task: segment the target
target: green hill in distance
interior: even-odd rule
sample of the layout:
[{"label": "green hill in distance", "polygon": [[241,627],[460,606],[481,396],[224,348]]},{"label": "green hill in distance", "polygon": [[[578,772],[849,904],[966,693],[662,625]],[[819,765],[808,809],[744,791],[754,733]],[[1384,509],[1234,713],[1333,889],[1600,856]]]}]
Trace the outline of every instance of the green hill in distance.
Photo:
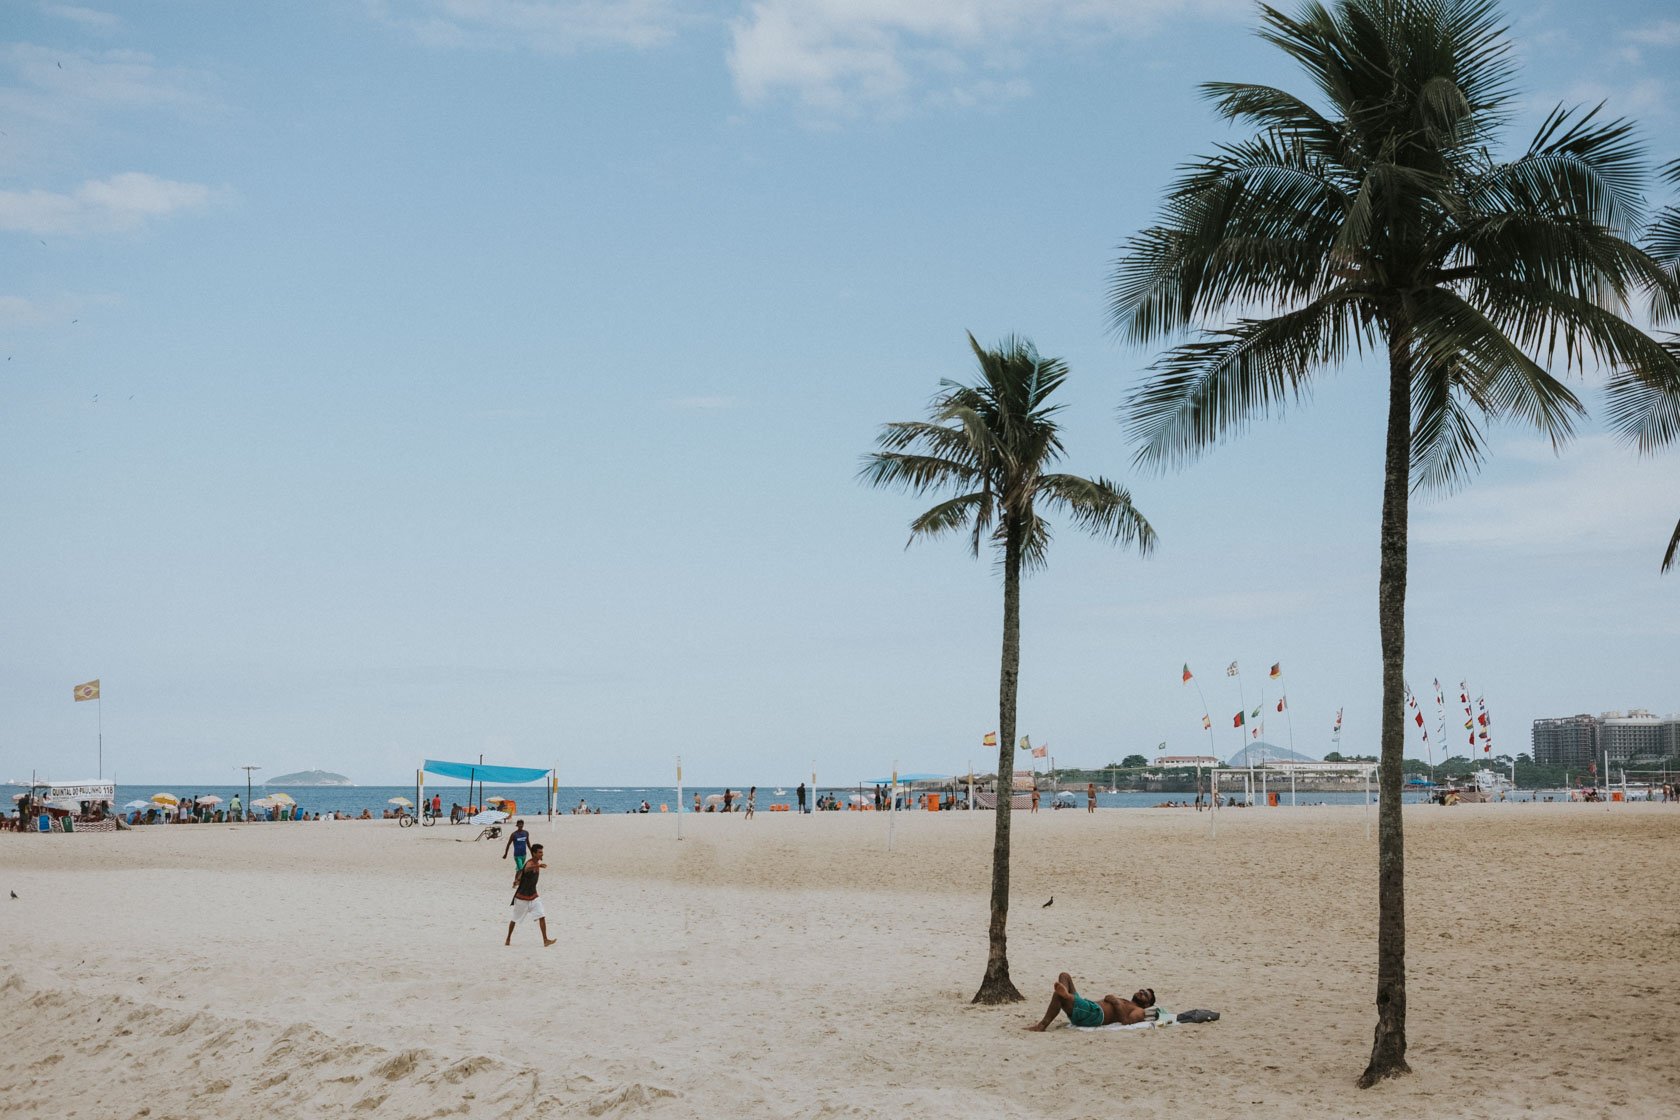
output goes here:
[{"label": "green hill in distance", "polygon": [[288,785],[300,787],[350,786],[356,784],[346,776],[331,772],[315,769],[288,774],[266,779],[264,785]]}]

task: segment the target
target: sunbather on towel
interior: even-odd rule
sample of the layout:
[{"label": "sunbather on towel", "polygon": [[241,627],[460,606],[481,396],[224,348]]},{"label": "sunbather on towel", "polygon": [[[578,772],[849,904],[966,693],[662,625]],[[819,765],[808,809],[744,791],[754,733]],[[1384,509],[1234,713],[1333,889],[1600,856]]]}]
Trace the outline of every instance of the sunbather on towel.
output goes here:
[{"label": "sunbather on towel", "polygon": [[1055,983],[1052,999],[1042,1020],[1024,1029],[1043,1032],[1064,1011],[1073,1025],[1079,1027],[1096,1027],[1117,1023],[1130,1025],[1142,1022],[1146,1017],[1148,1008],[1154,1006],[1156,999],[1153,989],[1145,988],[1134,992],[1130,1000],[1109,994],[1094,1002],[1079,996],[1070,975],[1063,971]]}]

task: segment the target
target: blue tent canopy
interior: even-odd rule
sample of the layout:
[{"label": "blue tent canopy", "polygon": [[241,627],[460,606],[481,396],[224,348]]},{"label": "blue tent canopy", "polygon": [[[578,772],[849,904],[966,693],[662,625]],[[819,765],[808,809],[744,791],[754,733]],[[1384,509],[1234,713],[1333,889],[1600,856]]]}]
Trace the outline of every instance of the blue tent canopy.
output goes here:
[{"label": "blue tent canopy", "polygon": [[[949,780],[952,775],[928,773],[900,773],[897,778],[900,784],[915,782]],[[893,779],[889,777],[865,780],[862,784],[877,785],[890,785]]]},{"label": "blue tent canopy", "polygon": [[491,784],[521,784],[543,779],[550,771],[545,768],[532,768],[430,760],[425,760],[422,770],[438,775]]}]

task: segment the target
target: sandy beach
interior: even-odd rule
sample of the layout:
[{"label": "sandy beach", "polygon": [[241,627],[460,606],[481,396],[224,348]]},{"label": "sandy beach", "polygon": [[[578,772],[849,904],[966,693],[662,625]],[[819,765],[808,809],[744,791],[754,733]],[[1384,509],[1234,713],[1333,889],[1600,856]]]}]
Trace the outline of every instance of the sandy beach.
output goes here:
[{"label": "sandy beach", "polygon": [[[549,856],[540,889],[558,944],[545,951],[529,923],[503,948],[512,870],[497,842],[465,842],[466,828],[398,829],[392,822],[166,827],[112,835],[1,836],[0,929],[0,1114],[92,1117],[1003,1116],[1606,1117],[1675,1115],[1680,941],[1680,806],[1501,805],[1407,808],[1411,1078],[1355,1091],[1373,1026],[1374,844],[1356,807],[1222,812],[1217,838],[1193,811],[1017,813],[1010,958],[1025,1004],[982,1008],[967,1003],[983,970],[991,815],[904,813],[889,853],[886,818],[875,814],[688,816],[680,844],[671,816],[565,817],[531,826]],[[1094,994],[1152,985],[1168,1010],[1218,1009],[1221,1022],[1144,1031],[1028,1033],[1061,969]]]}]

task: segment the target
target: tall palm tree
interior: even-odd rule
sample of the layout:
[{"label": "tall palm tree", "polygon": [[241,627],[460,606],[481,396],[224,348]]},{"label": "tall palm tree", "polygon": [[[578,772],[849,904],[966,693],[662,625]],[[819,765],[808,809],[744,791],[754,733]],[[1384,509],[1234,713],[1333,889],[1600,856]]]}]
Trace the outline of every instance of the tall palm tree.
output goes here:
[{"label": "tall palm tree", "polygon": [[987,967],[973,1002],[991,1004],[1021,1000],[1009,976],[1006,937],[1009,894],[1010,804],[1020,649],[1020,576],[1045,564],[1052,532],[1039,511],[1046,507],[1064,512],[1080,530],[1149,553],[1155,545],[1155,532],[1133,505],[1128,491],[1109,480],[1049,472],[1065,453],[1056,416],[1061,406],[1047,403],[1069,372],[1062,360],[1042,358],[1028,340],[1010,338],[994,350],[985,350],[969,335],[981,377],[973,386],[944,379],[931,407],[931,420],[885,424],[877,442],[879,450],[867,456],[860,476],[873,486],[902,488],[915,493],[957,491],[912,521],[910,542],[966,529],[971,553],[978,556],[984,543],[997,548],[1005,589],[999,701],[998,809],[995,826]]},{"label": "tall palm tree", "polygon": [[1404,852],[1400,799],[1404,737],[1403,679],[1408,503],[1413,488],[1462,485],[1483,458],[1485,422],[1516,419],[1560,442],[1569,437],[1582,406],[1547,366],[1576,369],[1593,360],[1636,377],[1665,378],[1674,360],[1624,317],[1625,300],[1648,285],[1667,283],[1653,260],[1628,240],[1639,223],[1645,164],[1628,124],[1557,108],[1526,150],[1506,161],[1490,154],[1510,107],[1513,70],[1498,13],[1488,0],[1341,0],[1306,4],[1296,17],[1263,6],[1261,37],[1290,56],[1317,89],[1315,101],[1264,85],[1219,82],[1201,87],[1221,116],[1255,131],[1192,162],[1169,189],[1158,223],[1129,239],[1111,280],[1111,320],[1133,342],[1173,342],[1126,404],[1141,462],[1178,463],[1309,392],[1313,377],[1368,349],[1386,358],[1388,406],[1377,598],[1382,660],[1376,1028],[1362,1087],[1405,1072]]},{"label": "tall palm tree", "polygon": [[[1632,390],[1632,399],[1623,428],[1635,435],[1644,451],[1680,438],[1680,386],[1669,387],[1668,392],[1652,392],[1650,386],[1619,378],[1612,389],[1624,386]],[[1653,224],[1648,244],[1649,250],[1662,266],[1668,278],[1680,284],[1680,203],[1663,208]],[[1680,301],[1658,289],[1652,304],[1653,318],[1659,323],[1680,323]],[[1669,571],[1680,552],[1680,523],[1678,521],[1662,561],[1661,572]],[[1680,187],[1680,158],[1661,168],[1662,177]],[[1680,361],[1680,333],[1668,335],[1667,347]]]}]

